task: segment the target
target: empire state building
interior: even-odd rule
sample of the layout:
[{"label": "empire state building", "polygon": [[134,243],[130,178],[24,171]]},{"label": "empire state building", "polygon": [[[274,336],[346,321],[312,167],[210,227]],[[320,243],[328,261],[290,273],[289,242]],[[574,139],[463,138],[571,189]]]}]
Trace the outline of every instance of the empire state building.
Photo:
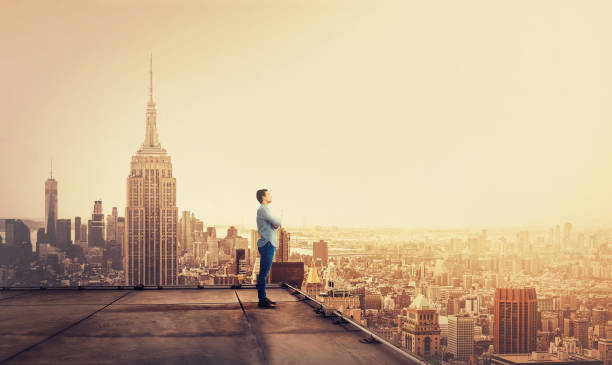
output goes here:
[{"label": "empire state building", "polygon": [[160,144],[156,127],[156,105],[153,100],[152,75],[152,57],[151,55],[149,98],[146,110],[146,129],[144,143],[132,158],[130,173],[127,179],[127,197],[125,217],[126,221],[124,263],[127,285],[178,285],[177,232],[178,209],[176,205],[176,180],[173,176],[171,158]]}]

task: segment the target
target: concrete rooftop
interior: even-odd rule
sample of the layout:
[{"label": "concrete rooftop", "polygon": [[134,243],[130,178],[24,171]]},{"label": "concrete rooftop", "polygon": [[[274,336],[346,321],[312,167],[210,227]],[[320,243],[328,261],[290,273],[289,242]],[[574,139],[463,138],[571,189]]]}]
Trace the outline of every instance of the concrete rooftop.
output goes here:
[{"label": "concrete rooftop", "polygon": [[119,363],[162,364],[350,364],[405,364],[410,362],[382,343],[363,343],[359,341],[370,336],[348,323],[335,324],[336,318],[316,313],[313,309],[315,305],[292,294],[287,288],[268,288],[268,297],[277,302],[277,309],[257,308],[257,290],[241,288],[171,289],[119,290],[113,289],[0,291],[0,364],[115,364]]}]

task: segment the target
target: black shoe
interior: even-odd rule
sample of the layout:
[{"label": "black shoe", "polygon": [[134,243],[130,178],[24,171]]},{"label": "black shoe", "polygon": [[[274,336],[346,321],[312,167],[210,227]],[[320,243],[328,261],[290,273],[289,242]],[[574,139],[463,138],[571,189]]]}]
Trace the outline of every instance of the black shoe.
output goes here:
[{"label": "black shoe", "polygon": [[267,301],[263,300],[265,301],[262,301],[258,302],[258,307],[263,308],[276,308],[275,306]]},{"label": "black shoe", "polygon": [[264,300],[271,304],[275,305],[277,303],[273,301],[268,298],[265,298]]}]

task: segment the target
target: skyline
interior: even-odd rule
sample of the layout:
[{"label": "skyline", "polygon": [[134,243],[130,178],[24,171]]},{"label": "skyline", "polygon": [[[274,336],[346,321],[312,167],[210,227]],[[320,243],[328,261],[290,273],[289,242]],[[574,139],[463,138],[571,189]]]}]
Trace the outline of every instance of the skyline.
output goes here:
[{"label": "skyline", "polygon": [[[552,226],[570,221],[574,226],[609,226],[612,198],[607,194],[612,175],[609,171],[612,109],[606,103],[612,95],[611,50],[612,26],[604,21],[608,3],[600,2],[547,9],[549,2],[527,5],[449,5],[445,19],[440,19],[439,4],[380,5],[373,9],[361,3],[347,11],[337,4],[318,3],[301,9],[299,5],[230,9],[217,4],[148,8],[127,3],[88,10],[76,3],[70,10],[47,9],[39,3],[26,22],[20,14],[29,10],[28,3],[2,5],[0,37],[11,56],[0,61],[0,95],[6,103],[0,140],[0,155],[7,157],[0,196],[0,217],[44,219],[44,185],[52,158],[58,187],[59,218],[89,217],[95,199],[102,199],[105,213],[114,205],[124,212],[129,158],[138,149],[144,126],[149,53],[155,57],[159,139],[172,158],[179,211],[190,210],[207,225],[255,224],[255,190],[268,187],[274,197],[272,210],[284,213],[286,225],[339,226],[467,227]],[[40,15],[65,12],[67,18],[60,25]],[[145,14],[133,24],[121,20],[133,11]],[[402,6],[411,10],[411,23],[395,12]],[[516,26],[511,16],[493,17],[502,9],[524,21]],[[60,41],[61,53],[48,48]],[[264,176],[257,166],[269,162]],[[540,18],[545,9],[555,14]],[[75,44],[62,43],[77,36]],[[473,22],[463,25],[462,15]],[[528,5],[533,13],[521,14]]]}]

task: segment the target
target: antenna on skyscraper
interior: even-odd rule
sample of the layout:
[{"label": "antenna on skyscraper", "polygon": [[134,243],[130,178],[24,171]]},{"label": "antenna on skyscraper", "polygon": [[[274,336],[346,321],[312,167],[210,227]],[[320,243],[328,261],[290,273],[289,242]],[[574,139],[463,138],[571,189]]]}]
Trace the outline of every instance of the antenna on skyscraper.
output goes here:
[{"label": "antenna on skyscraper", "polygon": [[152,101],[152,88],[153,90],[152,81],[152,53],[151,51],[150,58],[150,87],[149,91],[150,95],[150,101]]},{"label": "antenna on skyscraper", "polygon": [[50,175],[50,179],[52,179],[52,166],[53,168],[52,163],[52,158],[51,160]]}]

